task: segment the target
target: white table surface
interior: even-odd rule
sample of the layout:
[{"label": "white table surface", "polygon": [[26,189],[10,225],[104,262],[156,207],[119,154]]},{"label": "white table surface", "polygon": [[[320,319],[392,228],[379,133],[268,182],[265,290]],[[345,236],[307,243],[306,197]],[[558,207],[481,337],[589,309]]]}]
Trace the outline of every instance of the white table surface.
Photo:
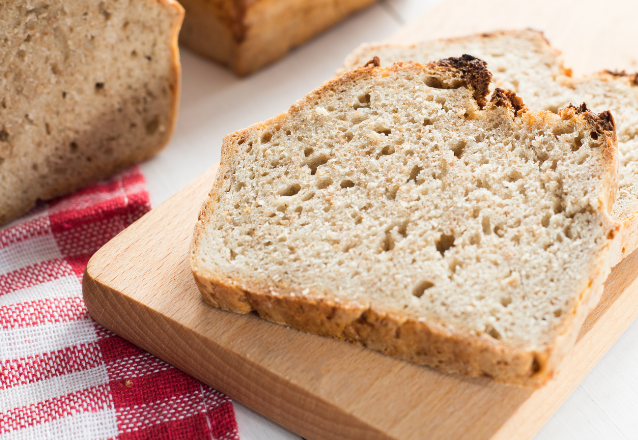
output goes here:
[{"label": "white table surface", "polygon": [[[289,54],[286,58],[244,79],[239,79],[229,71],[197,56],[185,49],[181,50],[183,78],[180,112],[174,136],[165,150],[141,166],[147,180],[152,205],[156,206],[219,160],[222,136],[269,118],[288,109],[292,103],[333,76],[347,54],[363,42],[384,40],[406,23],[417,17],[441,0],[382,0],[381,2],[345,21]],[[561,440],[638,439],[638,324],[634,323],[610,350],[537,436],[535,440]],[[236,402],[235,407],[241,440],[265,440],[300,439],[296,435]]]}]

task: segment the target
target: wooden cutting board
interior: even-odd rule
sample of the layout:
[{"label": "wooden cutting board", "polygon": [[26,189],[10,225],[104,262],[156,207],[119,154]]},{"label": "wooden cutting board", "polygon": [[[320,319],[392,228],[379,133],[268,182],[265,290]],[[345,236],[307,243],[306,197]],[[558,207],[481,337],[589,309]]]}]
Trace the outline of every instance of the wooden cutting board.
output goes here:
[{"label": "wooden cutting board", "polygon": [[555,379],[538,391],[494,383],[486,379],[470,379],[444,374],[346,343],[303,333],[266,322],[253,315],[236,315],[213,308],[203,302],[192,278],[188,258],[190,240],[200,205],[211,186],[216,170],[215,166],[174,196],[129,227],[96,253],[88,264],[83,281],[84,296],[89,312],[103,326],[271,419],[308,439],[522,439],[532,437],[576,387],[638,314],[638,253],[633,254],[614,269],[606,285],[603,300],[588,318],[573,353]]},{"label": "wooden cutting board", "polygon": [[[94,255],[86,269],[83,285],[84,297],[90,313],[100,324],[260,413],[308,439],[531,439],[638,315],[638,253],[633,254],[615,268],[607,281],[603,300],[586,321],[577,344],[555,379],[538,391],[498,384],[485,379],[469,379],[440,373],[343,342],[310,335],[262,321],[254,315],[241,316],[214,309],[203,302],[191,276],[188,258],[190,239],[200,206],[212,184],[216,170],[215,166],[120,234]],[[638,28],[629,22],[638,12],[631,13],[629,4],[621,11],[613,9],[613,0],[607,1],[605,10],[595,14],[594,0],[576,2],[498,0],[478,2],[459,0],[443,3],[393,37],[394,41],[408,42],[425,38],[459,35],[499,28],[532,27],[542,29],[570,57],[583,61],[575,66],[585,72],[610,67],[630,68],[637,62],[623,49],[603,51],[621,34],[629,37],[626,41],[638,41]],[[595,22],[599,38],[572,34],[577,27],[587,26],[587,21]],[[616,12],[606,22],[607,32],[600,23],[609,9]],[[579,58],[575,55],[592,51],[602,57]],[[571,11],[568,21],[550,11]]]}]

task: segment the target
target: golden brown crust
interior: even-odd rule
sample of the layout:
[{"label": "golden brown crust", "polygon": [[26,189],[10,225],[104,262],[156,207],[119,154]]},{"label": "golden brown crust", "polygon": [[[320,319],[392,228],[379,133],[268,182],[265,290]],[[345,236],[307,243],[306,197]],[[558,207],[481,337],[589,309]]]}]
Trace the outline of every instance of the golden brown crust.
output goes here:
[{"label": "golden brown crust", "polygon": [[245,76],[280,58],[293,48],[298,46],[349,15],[371,4],[377,0],[343,0],[339,2],[327,0],[181,0],[187,12],[183,31],[180,37],[181,42],[194,51],[215,61],[228,66],[238,75]]},{"label": "golden brown crust", "polygon": [[[435,368],[441,371],[473,377],[488,377],[498,381],[537,388],[551,378],[565,352],[575,341],[579,330],[590,308],[600,297],[604,280],[620,252],[618,226],[609,220],[613,240],[599,253],[595,271],[580,296],[580,302],[564,325],[554,345],[537,350],[524,349],[486,335],[475,335],[424,317],[415,317],[373,307],[369,304],[322,297],[315,292],[302,293],[286,288],[215,273],[201,267],[196,260],[195,253],[202,236],[206,233],[205,227],[232,175],[229,170],[239,147],[252,132],[280,124],[282,119],[298,111],[303,104],[328,91],[337,90],[345,83],[363,76],[382,75],[389,70],[414,69],[465,79],[469,74],[456,67],[456,61],[444,61],[423,66],[417,63],[396,63],[390,67],[380,68],[373,63],[346,73],[322,86],[291,107],[289,112],[225,137],[222,148],[222,159],[215,184],[201,210],[191,246],[191,264],[196,282],[206,302],[224,310],[240,313],[255,311],[264,319],[303,331],[359,344],[396,357]],[[614,132],[604,131],[601,145],[604,149],[610,178],[606,185],[604,203],[611,205],[614,192],[613,183],[617,181],[617,156]],[[543,113],[525,112],[523,103],[516,95],[503,91],[495,99],[504,106],[513,110],[511,116],[520,115],[530,123],[545,117]],[[562,118],[580,118],[589,123],[589,119],[575,108],[566,108],[561,111]],[[599,123],[594,116],[591,121]],[[547,117],[556,117],[548,112]]]}]

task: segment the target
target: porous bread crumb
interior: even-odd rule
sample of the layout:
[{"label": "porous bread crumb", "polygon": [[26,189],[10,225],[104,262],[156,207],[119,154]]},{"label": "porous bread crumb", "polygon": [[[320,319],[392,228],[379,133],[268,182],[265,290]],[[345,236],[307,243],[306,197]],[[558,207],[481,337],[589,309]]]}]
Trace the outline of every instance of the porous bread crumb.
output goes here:
[{"label": "porous bread crumb", "polygon": [[624,223],[623,256],[629,255],[638,245],[638,80],[638,74],[608,71],[573,79],[571,70],[564,68],[560,52],[552,47],[540,32],[529,30],[517,31],[503,31],[460,38],[429,41],[413,45],[379,44],[365,44],[353,52],[344,62],[344,70],[355,68],[373,56],[378,56],[382,65],[389,65],[398,61],[413,61],[424,63],[442,58],[469,53],[486,61],[493,76],[494,86],[512,91],[525,98],[525,103],[530,109],[556,112],[570,104],[577,105],[584,102],[595,112],[611,110],[616,122],[620,162],[618,195],[611,217]]},{"label": "porous bread crumb", "polygon": [[[415,63],[397,64],[387,68],[369,67],[350,72],[308,95],[279,117],[226,137],[218,180],[199,218],[190,258],[197,282],[206,299],[218,307],[245,312],[255,307],[261,316],[306,330],[362,342],[380,350],[449,371],[472,375],[488,374],[501,380],[524,382],[541,369],[546,378],[555,361],[573,341],[587,310],[598,301],[602,280],[607,275],[616,226],[609,217],[615,189],[617,160],[613,127],[607,131],[596,128],[608,115],[595,115],[581,108],[565,108],[559,114],[532,112],[518,106],[517,96],[498,90],[483,111],[467,76],[441,62],[423,66]],[[451,328],[448,340],[461,341],[467,351],[488,343],[495,365],[517,349],[532,354],[522,373],[502,372],[502,368],[482,365],[478,371],[466,369],[464,356],[453,354],[441,362],[425,354],[400,352],[392,338],[385,345],[369,343],[358,322],[374,312]],[[365,310],[338,328],[326,332],[320,319],[302,305],[328,301],[346,313],[348,303]],[[303,296],[298,318],[276,312],[282,299]],[[255,291],[273,300],[262,309],[250,298]],[[238,304],[226,300],[224,294],[243,298]]]}]

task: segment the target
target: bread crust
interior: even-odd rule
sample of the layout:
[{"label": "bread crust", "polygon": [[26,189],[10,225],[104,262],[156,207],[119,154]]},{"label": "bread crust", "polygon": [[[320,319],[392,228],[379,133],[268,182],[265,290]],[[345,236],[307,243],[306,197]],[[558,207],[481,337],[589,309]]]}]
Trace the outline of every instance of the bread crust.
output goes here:
[{"label": "bread crust", "polygon": [[[550,45],[543,32],[531,29],[525,29],[523,30],[500,30],[492,32],[466,36],[449,38],[437,40],[439,42],[453,44],[466,41],[471,41],[475,39],[479,36],[486,39],[493,38],[499,38],[504,36],[523,37],[536,40],[545,47],[557,61],[560,57],[561,52]],[[418,46],[418,43],[414,44],[404,45],[393,43],[364,43],[347,56],[344,62],[345,68],[339,69],[338,74],[355,67],[362,65],[365,59],[369,58],[371,48],[381,49],[393,47],[414,48]],[[560,60],[560,67],[563,73],[567,76],[571,76],[571,69],[566,69]]]},{"label": "bread crust", "polygon": [[[600,299],[604,282],[620,252],[620,227],[607,216],[608,241],[597,253],[593,271],[569,317],[565,321],[552,345],[539,350],[532,350],[483,335],[474,335],[424,317],[414,317],[379,308],[366,303],[321,297],[310,292],[299,292],[281,286],[275,287],[248,279],[234,279],[231,274],[221,274],[204,267],[197,258],[196,251],[223,192],[229,188],[232,180],[231,165],[235,155],[240,154],[239,147],[251,132],[277,125],[315,96],[339,89],[341,85],[362,76],[383,73],[395,69],[424,69],[419,63],[398,63],[382,69],[373,61],[325,84],[291,107],[289,111],[267,121],[229,135],[224,138],[220,168],[214,185],[201,209],[191,245],[191,266],[196,284],[207,303],[227,311],[239,313],[257,312],[264,319],[302,331],[362,345],[386,354],[451,373],[472,377],[487,377],[501,382],[538,388],[552,377],[564,355],[573,345],[587,315]],[[601,193],[601,202],[608,212],[614,200],[617,181],[618,160],[614,127],[610,130],[601,130],[601,140],[608,178]],[[486,97],[486,87],[471,78],[486,78],[478,71],[470,72],[456,61],[450,59],[427,64],[424,68],[447,75],[449,83],[462,79],[477,101]],[[545,114],[528,112],[516,95],[501,91],[488,105],[503,106],[512,118],[521,117],[531,126]],[[605,118],[585,110],[566,108],[561,113],[562,118],[577,118],[595,128],[609,128]],[[472,63],[478,69],[485,69],[484,63]]]},{"label": "bread crust", "polygon": [[282,57],[290,50],[299,45],[353,13],[375,2],[377,0],[343,0],[339,2],[327,0],[184,0],[182,2],[187,12],[180,41],[190,49],[230,68],[238,75],[243,76],[248,75]]}]

